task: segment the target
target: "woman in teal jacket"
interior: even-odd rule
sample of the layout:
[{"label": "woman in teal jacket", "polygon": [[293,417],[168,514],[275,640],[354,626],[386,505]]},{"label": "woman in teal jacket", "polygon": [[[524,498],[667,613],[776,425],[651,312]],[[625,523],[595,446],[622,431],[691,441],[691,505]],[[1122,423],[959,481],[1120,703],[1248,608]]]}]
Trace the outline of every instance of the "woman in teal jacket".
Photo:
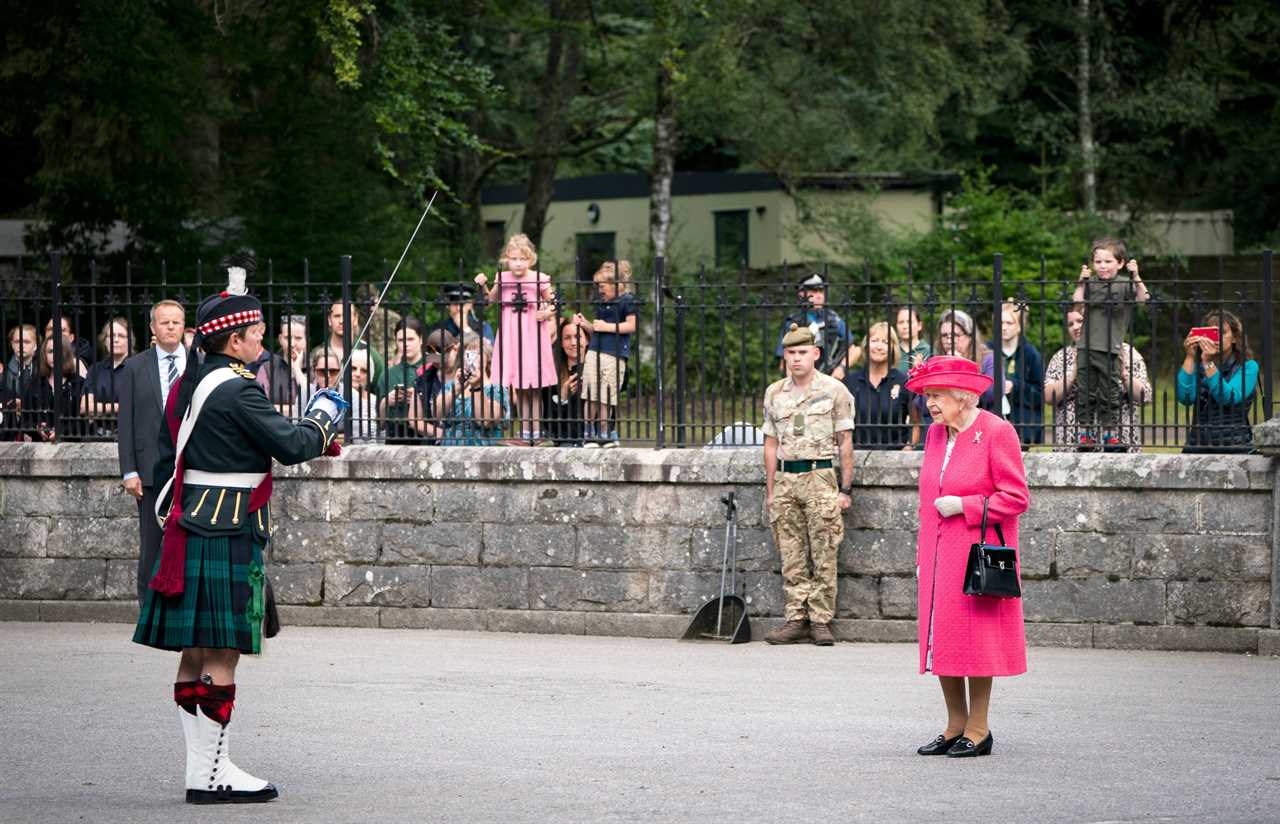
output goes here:
[{"label": "woman in teal jacket", "polygon": [[1184,341],[1185,358],[1177,377],[1177,401],[1194,409],[1184,449],[1186,453],[1252,452],[1253,448],[1249,412],[1254,403],[1260,369],[1249,348],[1242,323],[1236,315],[1226,311],[1212,311],[1204,317],[1200,326],[1219,329],[1219,342],[1200,335],[1189,335]]}]

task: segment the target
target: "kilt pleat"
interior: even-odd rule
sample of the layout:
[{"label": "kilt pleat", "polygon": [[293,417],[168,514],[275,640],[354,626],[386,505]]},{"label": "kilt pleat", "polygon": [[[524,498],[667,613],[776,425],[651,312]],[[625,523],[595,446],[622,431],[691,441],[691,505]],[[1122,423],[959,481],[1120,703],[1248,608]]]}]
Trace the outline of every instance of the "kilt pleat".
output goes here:
[{"label": "kilt pleat", "polygon": [[137,643],[168,650],[179,650],[191,647],[237,650],[254,655],[261,651],[262,591],[263,582],[262,549],[250,532],[222,537],[209,537],[192,534],[187,536],[184,592],[168,598],[153,590],[147,589],[133,639]]}]

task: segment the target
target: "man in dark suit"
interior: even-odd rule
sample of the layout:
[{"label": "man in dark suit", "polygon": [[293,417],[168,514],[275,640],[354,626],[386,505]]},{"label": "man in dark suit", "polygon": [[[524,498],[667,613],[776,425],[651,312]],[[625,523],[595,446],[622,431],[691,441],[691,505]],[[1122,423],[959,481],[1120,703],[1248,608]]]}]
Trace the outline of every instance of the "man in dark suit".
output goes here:
[{"label": "man in dark suit", "polygon": [[156,477],[155,470],[164,416],[163,412],[170,388],[176,385],[186,368],[187,353],[182,344],[185,327],[185,311],[181,304],[171,300],[163,300],[152,306],[150,328],[156,344],[124,361],[119,382],[119,421],[118,452],[124,490],[137,499],[140,518],[140,545],[138,575],[138,592],[140,605],[159,554],[163,534],[155,516],[156,494],[168,479]]}]

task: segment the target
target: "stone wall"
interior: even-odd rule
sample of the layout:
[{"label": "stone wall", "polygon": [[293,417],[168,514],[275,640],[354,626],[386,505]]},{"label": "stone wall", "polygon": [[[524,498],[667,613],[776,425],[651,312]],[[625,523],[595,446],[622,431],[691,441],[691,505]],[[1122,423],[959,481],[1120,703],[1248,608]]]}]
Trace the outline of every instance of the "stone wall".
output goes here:
[{"label": "stone wall", "polygon": [[[732,488],[739,497],[740,565],[757,637],[776,623],[782,604],[779,564],[763,508],[763,475],[757,451],[369,447],[350,448],[340,460],[323,460],[277,472],[271,573],[285,623],[633,635],[677,637],[697,606],[717,589],[725,515],[719,498]],[[1079,646],[1274,651],[1280,648],[1275,580],[1278,509],[1274,457],[1035,454],[1026,456],[1033,503],[1023,522],[1024,602],[1032,643]],[[0,618],[15,620],[133,620],[137,530],[135,503],[120,492],[113,444],[0,444]],[[859,453],[856,492],[840,557],[838,635],[849,640],[914,640],[917,454]]]}]

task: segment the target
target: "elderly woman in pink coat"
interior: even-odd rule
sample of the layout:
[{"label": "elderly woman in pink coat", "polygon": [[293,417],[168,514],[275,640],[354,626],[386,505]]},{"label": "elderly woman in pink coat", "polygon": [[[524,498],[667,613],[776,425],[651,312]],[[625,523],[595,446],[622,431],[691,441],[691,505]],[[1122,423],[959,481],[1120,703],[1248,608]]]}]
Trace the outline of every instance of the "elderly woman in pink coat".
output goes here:
[{"label": "elderly woman in pink coat", "polygon": [[1019,439],[1014,427],[999,417],[978,407],[978,399],[993,380],[965,357],[936,356],[911,370],[907,388],[924,396],[935,423],[928,429],[919,484],[918,585],[919,672],[938,675],[947,711],[947,727],[935,740],[917,749],[919,754],[970,757],[991,754],[993,741],[988,719],[993,677],[1018,675],[1026,671],[1025,640],[1021,599],[964,595],[963,585],[970,546],[979,541],[985,500],[990,541],[996,544],[994,525],[999,523],[1009,546],[1018,547],[1018,517],[1028,509],[1029,498]]}]

